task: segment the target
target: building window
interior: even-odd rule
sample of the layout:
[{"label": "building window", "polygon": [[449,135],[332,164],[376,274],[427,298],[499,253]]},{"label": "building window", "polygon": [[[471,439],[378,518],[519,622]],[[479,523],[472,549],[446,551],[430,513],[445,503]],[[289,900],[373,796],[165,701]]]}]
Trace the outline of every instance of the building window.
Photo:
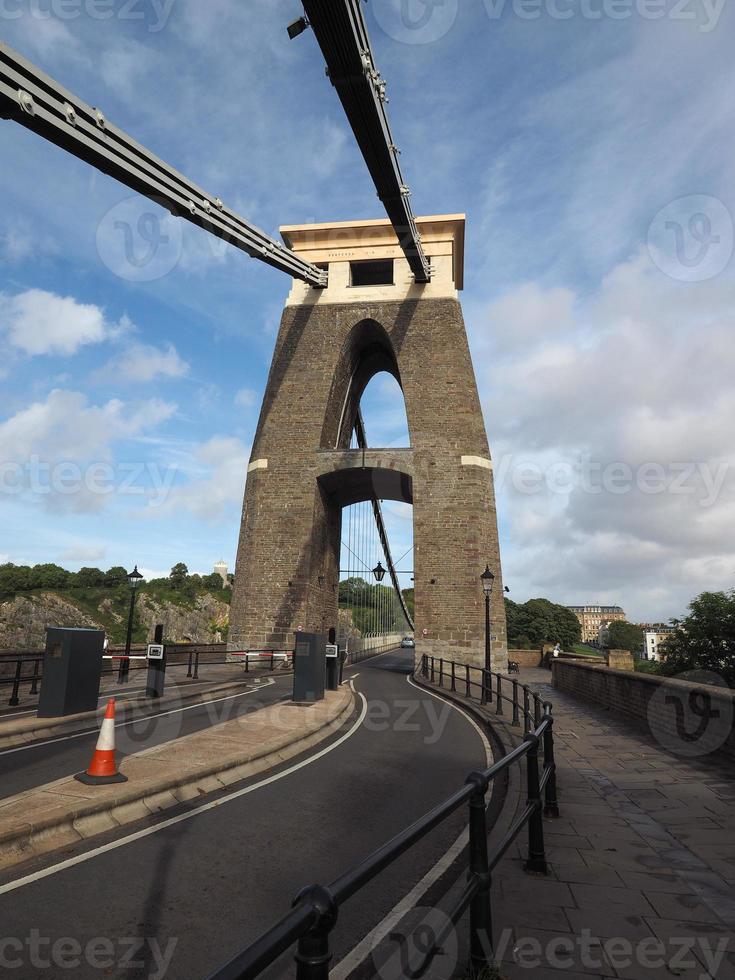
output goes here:
[{"label": "building window", "polygon": [[387,260],[378,260],[350,262],[350,286],[355,287],[394,285],[394,262],[391,258]]}]

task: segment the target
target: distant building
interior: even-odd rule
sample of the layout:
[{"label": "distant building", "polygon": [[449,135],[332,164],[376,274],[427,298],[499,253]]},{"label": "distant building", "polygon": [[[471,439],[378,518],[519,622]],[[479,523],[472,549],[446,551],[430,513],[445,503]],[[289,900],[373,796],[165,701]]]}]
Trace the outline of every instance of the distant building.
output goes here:
[{"label": "distant building", "polygon": [[657,627],[644,631],[644,655],[647,660],[661,661],[665,658],[659,648],[664,641],[672,634],[674,628],[662,626]]},{"label": "distant building", "polygon": [[613,621],[626,619],[624,610],[618,606],[590,605],[566,606],[575,614],[581,624],[582,642],[589,643],[600,643],[600,634],[601,628],[606,628]]},{"label": "distant building", "polygon": [[213,573],[220,575],[221,578],[225,587],[229,584],[228,575],[228,564],[222,560],[214,564]]}]

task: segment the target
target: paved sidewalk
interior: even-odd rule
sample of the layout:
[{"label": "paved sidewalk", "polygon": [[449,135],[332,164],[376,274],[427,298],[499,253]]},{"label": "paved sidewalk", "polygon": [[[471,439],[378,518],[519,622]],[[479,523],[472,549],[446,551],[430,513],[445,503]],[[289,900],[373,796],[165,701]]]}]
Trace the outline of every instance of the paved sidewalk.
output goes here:
[{"label": "paved sidewalk", "polygon": [[324,700],[307,706],[286,702],[236,717],[200,731],[126,757],[119,769],[129,779],[126,783],[86,786],[70,776],[0,801],[0,868],[5,869],[42,854],[133,822],[149,818],[166,809],[227,788],[233,784],[272,767],[312,747],[338,729],[354,710],[354,694],[347,684],[326,693]]},{"label": "paved sidewalk", "polygon": [[[735,979],[735,778],[729,763],[710,758],[682,759],[669,753],[646,731],[595,706],[552,688],[548,670],[523,670],[520,679],[553,703],[561,817],[544,823],[550,874],[546,879],[527,875],[521,866],[526,855],[526,837],[523,833],[495,871],[493,897],[495,943],[503,977],[549,980],[602,978]],[[501,722],[497,731],[512,730]]]}]

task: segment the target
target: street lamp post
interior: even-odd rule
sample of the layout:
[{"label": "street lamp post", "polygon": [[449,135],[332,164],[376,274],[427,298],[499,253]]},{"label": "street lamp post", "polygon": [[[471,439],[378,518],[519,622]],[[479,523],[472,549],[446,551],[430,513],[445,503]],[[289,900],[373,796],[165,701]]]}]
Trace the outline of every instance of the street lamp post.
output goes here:
[{"label": "street lamp post", "polygon": [[131,573],[128,574],[127,579],[131,592],[131,596],[126,641],[125,654],[119,665],[118,682],[121,683],[127,680],[129,675],[130,654],[131,648],[134,613],[137,590],[143,579],[143,575],[139,572],[136,565]]},{"label": "street lamp post", "polygon": [[495,576],[486,564],[486,569],[480,576],[485,599],[485,670],[490,671],[492,667],[491,654],[490,613],[490,602]]}]

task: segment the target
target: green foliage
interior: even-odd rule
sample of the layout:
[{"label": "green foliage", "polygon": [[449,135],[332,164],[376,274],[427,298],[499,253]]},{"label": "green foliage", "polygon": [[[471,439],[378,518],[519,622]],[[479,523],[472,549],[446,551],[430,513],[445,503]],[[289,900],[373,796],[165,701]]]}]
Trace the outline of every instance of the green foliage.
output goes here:
[{"label": "green foliage", "polygon": [[223,582],[221,576],[217,573],[212,573],[202,577],[201,580],[202,586],[210,591],[218,592],[223,590]]},{"label": "green foliage", "polygon": [[564,649],[571,649],[581,638],[581,626],[576,616],[565,607],[542,598],[532,599],[522,604],[516,603],[506,597],[505,601],[509,648],[513,649],[536,648],[545,643],[560,643]]},{"label": "green foliage", "polygon": [[169,578],[172,587],[176,589],[183,588],[185,585],[189,576],[188,569],[185,563],[179,562],[172,567]]},{"label": "green foliage", "polygon": [[353,577],[340,582],[338,591],[340,608],[350,609],[352,613],[352,622],[360,633],[378,632],[384,629],[390,631],[400,632],[407,629],[406,621],[392,586],[381,584],[372,585],[360,577]]},{"label": "green foliage", "polygon": [[607,648],[612,649],[627,650],[635,655],[642,653],[644,643],[644,632],[642,628],[622,620],[611,622],[607,632]]},{"label": "green foliage", "polygon": [[722,677],[728,686],[735,687],[735,590],[716,592],[704,592],[689,604],[690,613],[683,621],[673,620],[674,632],[662,643],[660,651],[665,660],[659,665],[659,672],[670,676],[692,670],[703,670],[710,671]]},{"label": "green foliage", "polygon": [[126,583],[128,573],[126,569],[121,566],[113,566],[105,572],[104,585],[109,588],[113,588]]},{"label": "green foliage", "polygon": [[105,574],[99,568],[91,567],[83,567],[75,574],[74,587],[90,588],[103,587],[105,584]]}]

